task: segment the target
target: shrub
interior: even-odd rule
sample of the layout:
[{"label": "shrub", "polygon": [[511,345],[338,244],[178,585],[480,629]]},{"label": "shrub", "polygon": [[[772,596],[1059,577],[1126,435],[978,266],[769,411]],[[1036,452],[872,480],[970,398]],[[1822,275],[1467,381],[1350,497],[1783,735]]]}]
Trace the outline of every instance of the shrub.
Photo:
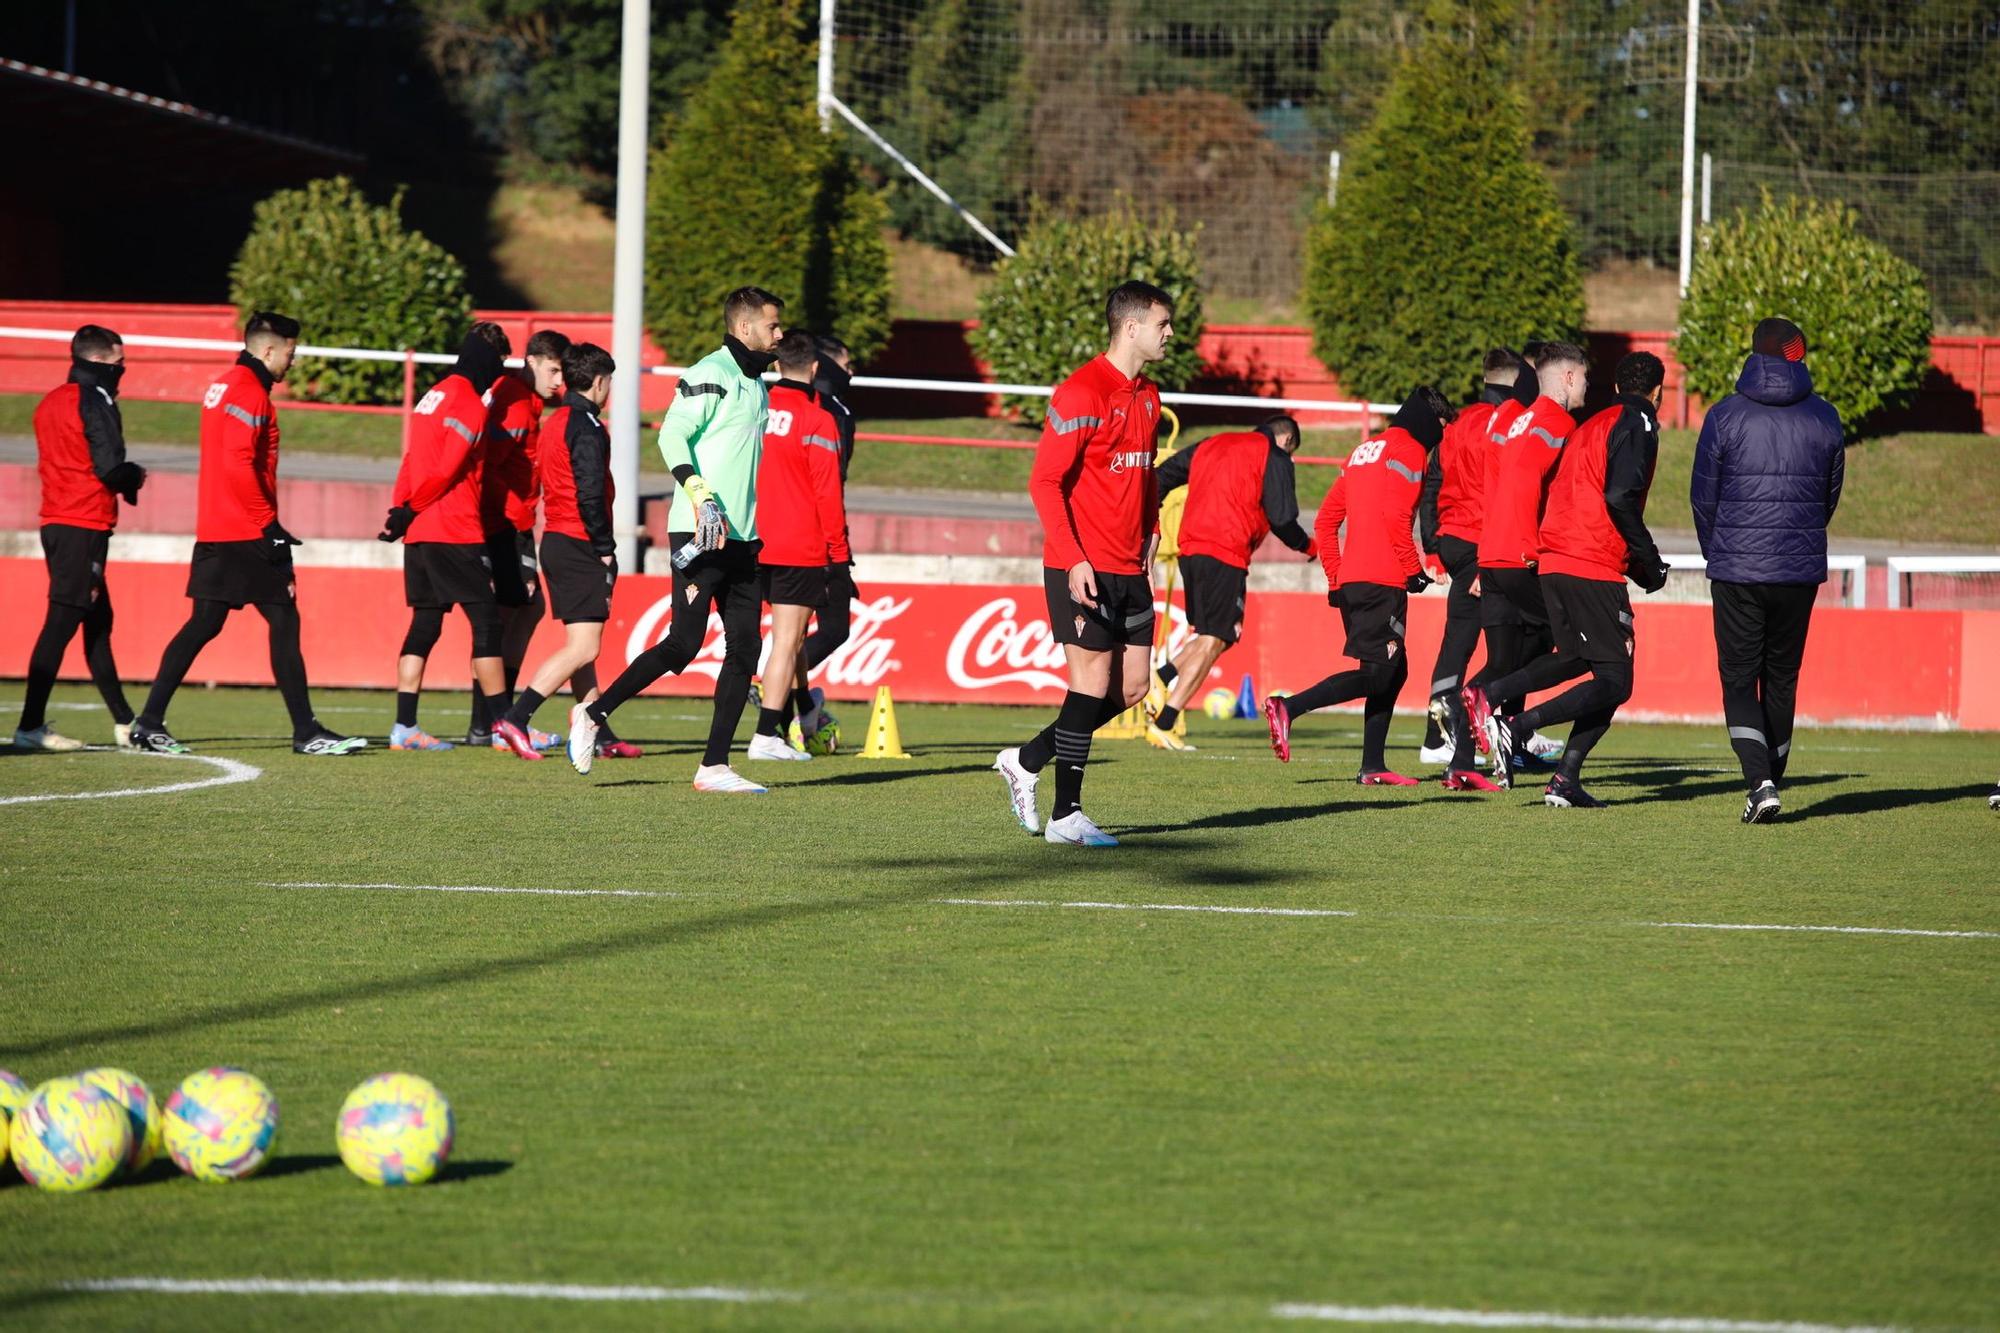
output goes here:
[{"label": "shrub", "polygon": [[1851,436],[1870,415],[1906,404],[1917,390],[1929,360],[1932,323],[1930,299],[1919,269],[1858,232],[1854,213],[1842,204],[1787,197],[1779,203],[1767,191],[1758,209],[1712,225],[1701,232],[1674,349],[1691,389],[1713,402],[1733,390],[1758,320],[1770,316],[1788,317],[1806,333],[1815,387],[1838,411]]},{"label": "shrub", "polygon": [[[1127,204],[1107,215],[1076,219],[1037,214],[1020,239],[1017,254],[1001,261],[979,300],[980,326],[973,332],[973,346],[999,382],[1055,385],[1106,348],[1104,300],[1113,287],[1133,279],[1154,283],[1175,300],[1174,334],[1166,358],[1145,372],[1165,390],[1183,389],[1200,368],[1197,344],[1205,324],[1197,249],[1198,229],[1178,230],[1171,215],[1149,223]],[[1047,398],[1009,395],[1004,403],[1037,424],[1045,414]]]},{"label": "shrub", "polygon": [[1371,122],[1345,155],[1334,206],[1320,205],[1307,237],[1303,307],[1313,330],[1315,354],[1336,373],[1346,393],[1376,401],[1401,401],[1417,383],[1431,383],[1450,396],[1468,395],[1478,386],[1481,354],[1492,346],[1577,336],[1583,319],[1583,297],[1572,227],[1546,171],[1528,159],[1529,136],[1500,42],[1486,30],[1470,42],[1447,11],[1401,59]]},{"label": "shrub", "polygon": [[664,125],[649,177],[646,269],[648,326],[669,357],[682,364],[711,350],[722,338],[722,301],[733,288],[755,283],[787,300],[786,325],[839,333],[861,364],[885,346],[890,328],[890,275],[885,241],[886,208],[834,135],[820,131],[814,88],[816,27],[809,30],[802,0],[744,0],[735,11],[731,32],[707,78]]},{"label": "shrub", "polygon": [[[230,298],[245,318],[256,310],[273,310],[299,319],[308,343],[363,348],[447,351],[456,347],[469,327],[472,305],[463,267],[449,252],[402,223],[400,189],[387,204],[371,204],[352,180],[343,176],[312,181],[300,188],[280,190],[254,206],[251,228],[230,270]],[[391,403],[401,399],[403,371],[401,363],[301,358],[288,382],[297,396],[338,403]]]}]

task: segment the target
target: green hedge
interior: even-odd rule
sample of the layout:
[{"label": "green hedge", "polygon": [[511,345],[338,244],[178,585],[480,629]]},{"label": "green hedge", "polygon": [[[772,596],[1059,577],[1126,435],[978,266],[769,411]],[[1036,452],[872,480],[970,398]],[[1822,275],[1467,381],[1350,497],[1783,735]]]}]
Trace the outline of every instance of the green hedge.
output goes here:
[{"label": "green hedge", "polygon": [[887,208],[834,133],[822,133],[815,105],[816,15],[799,0],[743,0],[734,14],[732,30],[707,77],[676,115],[665,121],[649,175],[646,276],[648,328],[669,357],[683,364],[715,348],[722,336],[722,301],[730,290],[750,283],[786,299],[785,324],[840,335],[863,365],[886,344],[890,329],[890,268],[883,233]]},{"label": "green hedge", "polygon": [[1528,132],[1499,38],[1486,28],[1476,42],[1466,39],[1463,14],[1443,11],[1399,64],[1369,126],[1345,153],[1334,206],[1320,206],[1308,234],[1302,306],[1313,330],[1315,354],[1338,376],[1345,393],[1375,401],[1401,401],[1418,383],[1431,383],[1450,396],[1470,395],[1479,383],[1481,355],[1490,347],[1577,336],[1585,309],[1572,225],[1545,170],[1528,159]]},{"label": "green hedge", "polygon": [[1930,297],[1919,269],[1857,231],[1855,215],[1842,204],[1787,197],[1777,202],[1766,192],[1759,208],[1705,228],[1701,234],[1673,348],[1691,388],[1712,403],[1733,390],[1757,323],[1769,315],[1789,318],[1805,332],[1815,389],[1837,409],[1851,437],[1872,414],[1910,402],[1929,363],[1932,326]]},{"label": "green hedge", "polygon": [[[400,189],[387,204],[372,204],[353,181],[341,175],[274,193],[256,205],[250,230],[230,270],[230,298],[245,318],[256,310],[272,310],[300,320],[304,342],[347,347],[447,351],[455,348],[469,327],[473,304],[462,264],[447,251],[402,223]],[[395,403],[402,397],[403,366],[399,363],[301,358],[287,382],[296,396],[336,403]]]},{"label": "green hedge", "polygon": [[[1179,230],[1170,216],[1149,223],[1128,206],[1105,216],[1074,219],[1039,214],[1019,239],[1017,255],[1001,261],[979,300],[980,325],[972,335],[973,346],[999,382],[1054,385],[1107,348],[1104,299],[1120,283],[1134,279],[1157,284],[1175,300],[1174,334],[1166,358],[1145,372],[1166,390],[1183,389],[1201,367],[1197,344],[1205,325],[1197,245],[1198,229]],[[1041,422],[1048,399],[1016,395],[1003,400],[1029,422]]]}]

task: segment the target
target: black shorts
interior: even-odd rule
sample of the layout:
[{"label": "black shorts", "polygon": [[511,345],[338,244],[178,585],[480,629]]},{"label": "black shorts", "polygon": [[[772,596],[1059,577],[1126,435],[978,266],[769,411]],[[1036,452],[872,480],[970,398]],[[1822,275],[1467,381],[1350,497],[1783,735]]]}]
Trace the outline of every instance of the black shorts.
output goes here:
[{"label": "black shorts", "polygon": [[615,563],[608,566],[586,541],[562,533],[544,532],[541,549],[542,573],[551,612],[557,620],[565,624],[607,621],[617,573]]},{"label": "black shorts", "polygon": [[263,539],[195,543],[186,594],[194,600],[223,602],[236,610],[248,605],[290,602],[295,596],[293,561],[290,546]]},{"label": "black shorts", "polygon": [[760,564],[759,571],[761,596],[769,604],[819,608],[826,602],[829,580],[827,566],[804,566]]},{"label": "black shorts", "polygon": [[1070,595],[1067,570],[1045,567],[1045,589],[1052,634],[1056,643],[1105,652],[1118,645],[1150,645],[1155,627],[1151,585],[1145,575],[1096,572],[1097,606],[1090,609],[1074,602]]},{"label": "black shorts", "polygon": [[109,531],[51,524],[39,528],[49,579],[48,599],[51,603],[88,609],[105,593],[104,573],[108,556]]},{"label": "black shorts", "polygon": [[404,568],[406,605],[412,608],[448,608],[452,606],[492,603],[496,600],[490,560],[485,544],[421,542],[405,544]]},{"label": "black shorts", "polygon": [[1514,625],[1545,628],[1550,623],[1540,578],[1533,569],[1483,567],[1479,569],[1481,597],[1481,625],[1487,627]]},{"label": "black shorts", "polygon": [[1343,651],[1346,656],[1364,662],[1392,662],[1405,653],[1408,594],[1404,589],[1369,583],[1355,583],[1342,585],[1341,612],[1346,639]]},{"label": "black shorts", "polygon": [[828,567],[825,597],[818,605],[819,611],[829,616],[836,615],[846,619],[851,613],[850,603],[859,599],[859,593],[853,581],[851,565],[836,564]]},{"label": "black shorts", "polygon": [[1182,555],[1178,563],[1185,591],[1186,612],[1190,628],[1196,634],[1215,638],[1226,644],[1234,644],[1241,636],[1246,604],[1247,571],[1210,556]]},{"label": "black shorts", "polygon": [[495,600],[502,608],[532,605],[538,595],[540,579],[534,538],[531,531],[510,530],[487,535],[485,546],[492,572]]},{"label": "black shorts", "polygon": [[1631,662],[1634,649],[1634,620],[1626,583],[1587,579],[1571,575],[1552,573],[1541,577],[1554,644],[1560,653],[1589,662]]}]

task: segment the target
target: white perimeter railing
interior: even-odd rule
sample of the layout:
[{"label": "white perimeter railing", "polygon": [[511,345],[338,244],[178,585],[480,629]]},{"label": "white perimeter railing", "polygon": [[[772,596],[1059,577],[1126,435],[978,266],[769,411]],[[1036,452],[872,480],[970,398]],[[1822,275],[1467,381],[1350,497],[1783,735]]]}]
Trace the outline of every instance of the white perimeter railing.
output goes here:
[{"label": "white perimeter railing", "polygon": [[2000,573],[2000,556],[1957,555],[1953,556],[1915,556],[1893,555],[1886,558],[1887,574],[1887,606],[1892,609],[1902,607],[1906,600],[1904,584],[1908,576],[1914,574],[1947,574],[1958,573],[1991,574]]},{"label": "white perimeter railing", "polygon": [[[1866,608],[1866,558],[1861,555],[1829,555],[1827,562],[1829,572],[1847,574],[1845,603],[1854,608]],[[1698,554],[1668,554],[1661,557],[1671,569],[1685,571],[1704,571],[1706,566],[1705,558]],[[1892,588],[1890,605],[1895,607],[1894,592]],[[1895,562],[1893,557],[1890,562],[1892,569]]]}]

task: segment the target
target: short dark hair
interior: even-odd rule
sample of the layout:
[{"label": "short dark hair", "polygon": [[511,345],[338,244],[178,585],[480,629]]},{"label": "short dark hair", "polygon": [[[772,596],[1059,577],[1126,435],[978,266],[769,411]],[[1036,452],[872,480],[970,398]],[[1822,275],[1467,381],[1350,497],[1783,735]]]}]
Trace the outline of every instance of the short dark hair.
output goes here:
[{"label": "short dark hair", "polygon": [[747,315],[757,315],[767,304],[781,311],[785,308],[785,302],[774,294],[758,286],[747,285],[731,291],[725,299],[723,308],[725,327],[735,324],[738,319]]},{"label": "short dark hair", "polygon": [[480,321],[471,327],[468,335],[478,338],[504,357],[511,353],[511,342],[503,327],[497,323],[490,321]]},{"label": "short dark hair", "polygon": [[605,349],[591,342],[569,344],[561,354],[562,369],[565,388],[581,393],[588,389],[598,378],[613,375],[616,369],[615,361]]},{"label": "short dark hair", "polygon": [[1165,307],[1171,317],[1174,307],[1173,299],[1160,287],[1142,281],[1132,280],[1118,285],[1107,295],[1105,309],[1108,335],[1115,340],[1124,321],[1145,316],[1154,305]]},{"label": "short dark hair", "polygon": [[534,332],[526,343],[525,356],[547,357],[561,360],[571,348],[572,344],[568,336],[557,330],[545,329]]},{"label": "short dark hair", "polygon": [[70,348],[73,359],[78,361],[91,360],[107,355],[114,349],[123,345],[121,336],[109,328],[92,324],[87,324],[78,328],[72,337]]},{"label": "short dark hair", "polygon": [[1288,438],[1295,447],[1302,438],[1301,428],[1296,419],[1286,414],[1274,414],[1261,421],[1255,429],[1269,438],[1273,444],[1284,447],[1284,440],[1279,437]]},{"label": "short dark hair", "polygon": [[1646,396],[1664,383],[1665,369],[1662,359],[1650,352],[1636,351],[1628,353],[1620,359],[1614,370],[1614,382],[1619,392],[1639,396]]},{"label": "short dark hair", "polygon": [[818,350],[822,358],[840,357],[845,358],[851,357],[850,348],[839,338],[831,333],[817,335]]},{"label": "short dark hair", "polygon": [[782,370],[803,372],[810,369],[819,359],[819,344],[817,338],[809,332],[795,329],[786,333],[780,340],[775,349],[777,364]]},{"label": "short dark hair", "polygon": [[1493,348],[1486,353],[1482,365],[1482,374],[1485,383],[1511,385],[1517,381],[1523,360],[1508,348]]},{"label": "short dark hair", "polygon": [[284,340],[296,340],[300,337],[301,329],[298,321],[282,314],[266,311],[260,311],[253,314],[244,327],[244,337],[246,344],[255,336],[268,335]]},{"label": "short dark hair", "polygon": [[1521,359],[1528,365],[1539,368],[1544,350],[1549,344],[1544,342],[1531,340],[1522,344]]},{"label": "short dark hair", "polygon": [[1589,366],[1589,354],[1581,347],[1569,342],[1552,341],[1537,345],[1537,353],[1532,359],[1537,370],[1564,364],[1576,365],[1587,370]]}]

